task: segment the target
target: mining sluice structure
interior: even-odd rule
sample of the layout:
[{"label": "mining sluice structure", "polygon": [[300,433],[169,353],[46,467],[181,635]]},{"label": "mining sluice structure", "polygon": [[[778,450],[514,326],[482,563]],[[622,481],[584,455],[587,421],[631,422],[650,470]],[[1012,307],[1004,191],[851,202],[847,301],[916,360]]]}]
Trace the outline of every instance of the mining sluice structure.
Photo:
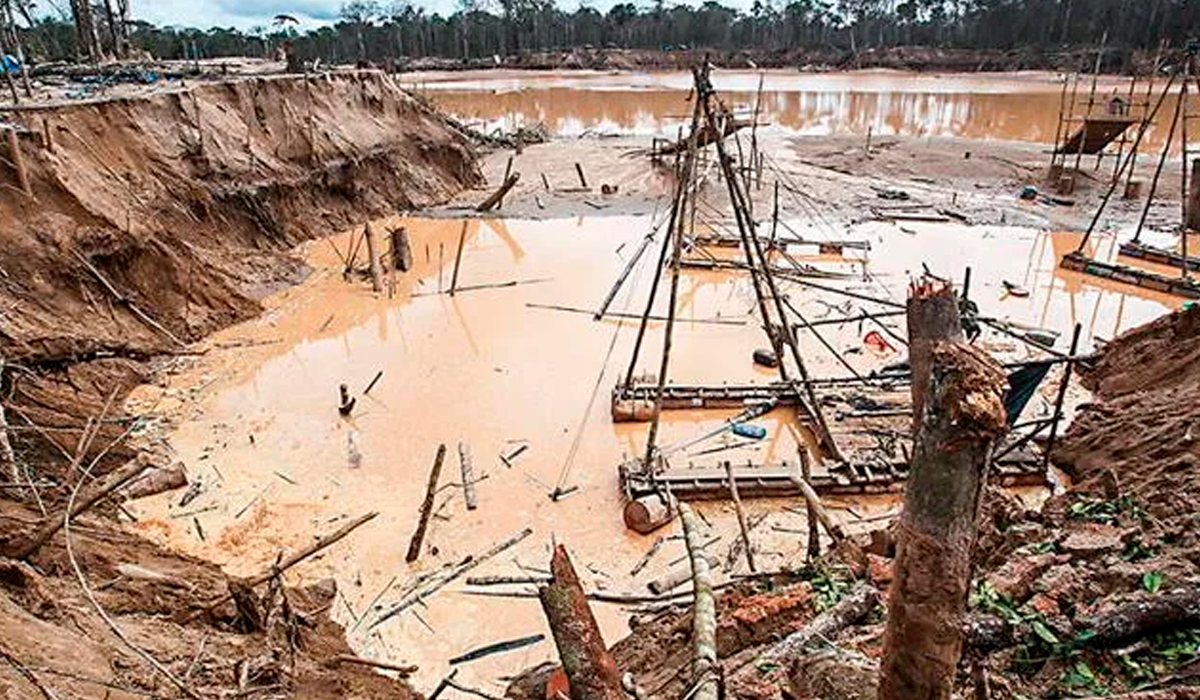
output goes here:
[{"label": "mining sluice structure", "polygon": [[[657,274],[651,282],[628,368],[611,392],[611,416],[614,423],[647,423],[644,452],[618,466],[626,503],[626,524],[643,533],[670,522],[674,501],[752,497],[788,497],[805,494],[876,494],[897,492],[906,478],[912,449],[911,373],[906,366],[890,367],[868,374],[857,371],[821,333],[820,326],[869,322],[901,346],[907,341],[881,320],[906,315],[905,304],[837,288],[826,281],[848,276],[801,263],[787,252],[790,246],[814,245],[822,255],[868,254],[870,244],[862,241],[808,240],[780,221],[779,189],[803,195],[778,167],[740,167],[744,153],[751,163],[765,163],[752,138],[748,152],[739,139],[738,130],[725,127],[734,117],[711,87],[706,68],[694,70],[695,98],[690,129],[669,152],[675,155],[675,191],[659,251]],[[766,335],[767,346],[753,353],[755,363],[776,370],[778,378],[768,383],[701,384],[671,381],[671,354],[680,276],[685,267],[749,275],[758,319]],[[708,439],[745,428],[748,421],[778,409],[791,411],[802,430],[790,430],[798,448],[794,457],[756,460],[728,456],[729,445],[686,455],[685,451]],[[1061,395],[1053,417],[1020,425],[993,457],[993,483],[1006,486],[1044,485],[1048,464],[1032,439],[1056,428],[1062,416]],[[783,284],[869,302],[880,309],[853,316],[809,322],[784,291]],[[662,446],[659,429],[664,411],[740,410],[738,414],[693,439]],[[1071,363],[1072,354],[1010,367],[1013,392],[1008,410],[1015,420],[1053,364]],[[665,279],[667,300],[662,351],[657,373],[638,375],[638,361],[655,301]],[[810,333],[850,374],[822,379],[811,375],[797,339],[802,332]],[[769,235],[763,235],[753,212],[751,189],[761,184],[763,170],[776,177]],[[730,219],[702,195],[709,168],[701,172],[702,147],[715,150],[716,172],[733,213]],[[652,240],[653,231],[633,256],[601,306],[600,317]],[[966,316],[978,315],[964,288],[958,303]],[[737,244],[741,257],[717,256],[707,248],[730,249]],[[802,207],[810,212],[816,203],[804,195]],[[702,138],[712,133],[728,133],[722,141]],[[866,258],[845,258],[862,264],[866,275]]]},{"label": "mining sluice structure", "polygon": [[[1188,92],[1193,89],[1200,93],[1200,78],[1195,69],[1196,47],[1190,44],[1186,50],[1168,58],[1173,66],[1161,94],[1151,106],[1147,90],[1147,112],[1141,121],[1130,150],[1123,159],[1118,155],[1113,178],[1076,250],[1064,254],[1059,266],[1086,275],[1185,299],[1200,300],[1200,286],[1192,275],[1200,269],[1200,258],[1188,253],[1188,233],[1200,230],[1200,159],[1191,161],[1188,140],[1188,125],[1197,116],[1189,111]],[[1122,179],[1126,178],[1125,199],[1131,200],[1140,195],[1140,183],[1135,187],[1133,177],[1140,144],[1155,118],[1162,112],[1167,97],[1178,84],[1178,97],[1171,112],[1168,129],[1132,239],[1120,244],[1120,255],[1125,261],[1108,262],[1089,257],[1085,247],[1096,230]],[[1146,243],[1142,239],[1150,212],[1157,197],[1165,168],[1176,146],[1181,158],[1181,211],[1177,228],[1178,244],[1176,250]],[[1177,275],[1137,266],[1138,262],[1178,269]]]}]

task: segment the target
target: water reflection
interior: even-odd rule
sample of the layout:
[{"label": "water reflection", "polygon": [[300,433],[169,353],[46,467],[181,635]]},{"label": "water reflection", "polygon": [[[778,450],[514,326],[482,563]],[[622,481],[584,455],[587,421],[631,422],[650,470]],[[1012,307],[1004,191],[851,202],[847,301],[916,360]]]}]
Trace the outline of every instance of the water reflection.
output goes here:
[{"label": "water reflection", "polygon": [[[807,89],[789,88],[779,82],[764,90],[761,107],[763,120],[793,132],[808,135],[865,134],[869,129],[877,135],[934,136],[1054,143],[1058,126],[1061,84],[1006,82],[1001,87],[982,79],[976,84],[960,79],[946,86],[896,75],[886,78],[871,76],[868,84],[859,85],[849,78]],[[565,85],[532,79],[510,90],[511,78],[428,85],[425,93],[453,114],[485,128],[511,128],[520,124],[543,123],[560,136],[591,134],[671,135],[685,122],[687,111],[687,88],[635,87],[640,75],[609,76],[600,89],[587,82]],[[1158,122],[1147,131],[1143,151],[1161,149],[1175,101],[1170,97],[1160,110]],[[746,115],[752,112],[755,96],[754,87],[742,88],[725,90],[722,95]],[[1127,86],[1111,85],[1098,89],[1098,95],[1127,90]],[[627,88],[616,95],[612,84],[625,77]],[[1086,99],[1086,87],[1081,87],[1081,99]]]}]

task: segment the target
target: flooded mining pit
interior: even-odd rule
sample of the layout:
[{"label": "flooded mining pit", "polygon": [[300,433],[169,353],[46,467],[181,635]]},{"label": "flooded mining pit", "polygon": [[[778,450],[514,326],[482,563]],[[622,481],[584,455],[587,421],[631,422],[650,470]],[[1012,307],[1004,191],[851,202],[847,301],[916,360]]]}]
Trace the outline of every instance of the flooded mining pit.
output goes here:
[{"label": "flooded mining pit", "polygon": [[[129,399],[130,411],[164,416],[143,437],[164,440],[201,489],[185,506],[178,493],[137,502],[138,531],[173,548],[217,562],[233,575],[261,571],[283,550],[294,550],[360,514],[378,510],[380,517],[348,539],[289,573],[295,582],[335,578],[340,594],[332,611],[360,656],[421,667],[412,679],[417,688],[432,688],[448,671],[448,660],[486,645],[548,632],[532,586],[506,587],[518,597],[495,597],[461,578],[401,613],[379,621],[424,575],[465,560],[529,528],[533,533],[469,575],[536,576],[544,574],[553,542],[567,544],[588,590],[640,596],[685,553],[676,523],[650,536],[636,536],[624,527],[618,465],[644,451],[646,424],[612,422],[612,390],[627,374],[638,323],[654,274],[654,254],[643,255],[603,321],[590,317],[668,205],[670,180],[653,175],[645,160],[620,159],[609,168],[586,161],[595,182],[638,182],[622,190],[637,206],[595,206],[596,194],[563,196],[554,208],[515,207],[548,218],[476,218],[449,208],[430,218],[402,217],[371,222],[377,233],[403,226],[410,235],[414,268],[395,275],[393,289],[376,294],[359,278],[343,279],[343,259],[362,227],[302,245],[298,252],[313,270],[306,283],[267,298],[262,317],[218,333],[205,342],[206,354],[178,359]],[[1056,351],[1065,352],[1074,324],[1083,324],[1081,351],[1179,305],[1178,300],[1127,287],[1105,285],[1058,267],[1061,255],[1079,245],[1080,235],[1024,226],[916,221],[859,221],[847,210],[825,218],[795,202],[782,205],[781,227],[832,241],[869,243],[870,250],[788,246],[790,258],[822,276],[781,283],[790,301],[812,323],[880,311],[878,305],[808,286],[808,282],[902,303],[911,279],[927,269],[959,281],[971,266],[971,296],[984,316],[1005,321],[1008,334],[985,327],[981,342],[1002,361],[1019,362],[1040,354],[1013,337],[1033,328],[1057,332]],[[765,345],[749,277],[743,271],[688,268],[682,271],[670,377],[672,384],[769,384],[777,375],[751,359]],[[866,320],[821,325],[821,334],[843,357],[839,361],[811,332],[799,335],[812,376],[826,378],[874,371],[904,358],[903,344]],[[672,466],[723,460],[756,465],[796,459],[793,412],[780,408],[755,421],[768,435],[758,441],[723,435],[680,452]],[[796,498],[747,501],[759,569],[770,570],[803,560],[805,518]],[[504,678],[557,655],[549,638],[538,643],[462,665],[458,680],[500,695]],[[876,528],[897,507],[894,496],[836,495],[828,503],[851,533]],[[710,549],[726,575],[746,571],[744,558],[730,555],[738,529],[730,504],[718,501],[698,505],[716,540]],[[438,444],[449,448],[422,556],[412,565],[404,561]],[[665,412],[660,445],[677,444],[712,430],[739,410]],[[538,198],[537,158],[569,172],[564,141],[551,141],[516,158],[525,187],[513,200]],[[855,390],[819,390],[834,430],[860,406]],[[609,643],[627,634],[630,605],[596,604],[596,616]],[[656,374],[662,347],[662,322],[651,321],[633,375]],[[467,511],[459,484],[458,444],[471,447],[479,506]],[[696,232],[729,236],[716,175],[705,188],[715,195]],[[833,199],[852,177],[809,169],[801,181]],[[788,163],[789,134],[781,128],[762,133],[781,163]],[[1088,242],[1092,255],[1114,256],[1118,234],[1108,230]],[[1051,413],[1053,381],[1026,408],[1027,417]],[[489,183],[500,182],[508,154],[496,153],[486,163]],[[338,386],[345,383],[358,403],[347,417],[338,412]],[[665,544],[639,575],[629,573],[661,535]],[[756,198],[756,212],[770,211],[769,185]],[[706,260],[737,260],[737,251],[715,249]],[[903,339],[902,317],[882,321]],[[854,186],[867,191],[879,180],[864,176]],[[484,198],[483,190],[463,194],[463,203]],[[667,313],[661,295],[651,314]],[[459,291],[449,295],[457,267]],[[1029,292],[1013,295],[1004,282]]]}]

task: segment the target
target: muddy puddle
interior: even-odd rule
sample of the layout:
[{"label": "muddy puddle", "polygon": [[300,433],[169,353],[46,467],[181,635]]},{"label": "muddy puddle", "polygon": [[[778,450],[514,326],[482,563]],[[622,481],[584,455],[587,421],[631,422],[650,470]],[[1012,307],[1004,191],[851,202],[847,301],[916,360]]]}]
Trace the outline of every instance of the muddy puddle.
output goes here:
[{"label": "muddy puddle", "polygon": [[[820,74],[766,71],[763,85],[762,120],[797,135],[875,134],[881,136],[955,137],[1042,143],[1055,143],[1062,92],[1061,76],[1047,73],[976,75],[911,74],[883,71]],[[610,134],[673,135],[686,119],[691,76],[683,73],[554,73],[489,72],[485,73],[422,73],[406,75],[403,82],[430,97],[448,111],[488,129],[543,123],[557,135]],[[713,81],[727,101],[749,117],[753,110],[760,74],[746,71],[718,71]],[[1161,148],[1175,103],[1168,98],[1155,125],[1147,131],[1143,148]],[[1098,103],[1115,94],[1128,95],[1131,81],[1104,76],[1097,87]],[[1090,80],[1079,84],[1077,111],[1082,113],[1090,92]],[[1135,103],[1146,101],[1144,80],[1135,89]]]},{"label": "muddy puddle", "polygon": [[[378,519],[291,574],[297,584],[333,576],[341,593],[332,613],[347,626],[350,643],[364,656],[420,665],[415,687],[428,691],[447,671],[446,659],[498,641],[547,632],[537,600],[469,596],[460,579],[420,606],[371,629],[372,623],[418,575],[481,552],[527,526],[534,535],[471,573],[517,575],[546,567],[552,541],[568,544],[587,587],[638,594],[684,552],[682,541],[669,540],[636,581],[628,573],[655,538],[632,536],[622,525],[616,464],[643,449],[645,425],[614,425],[609,418],[609,391],[628,370],[636,324],[542,307],[595,308],[651,225],[649,216],[534,221],[398,219],[375,223],[378,230],[403,224],[412,235],[415,269],[397,279],[393,295],[371,293],[368,283],[342,281],[340,257],[350,246],[350,233],[303,246],[314,273],[306,283],[268,299],[263,317],[221,333],[207,343],[211,351],[134,394],[131,407],[172,417],[173,427],[162,436],[204,491],[183,508],[178,493],[137,503],[140,531],[177,549],[216,561],[234,575],[263,570],[281,550],[294,550],[362,512],[380,511]],[[1066,336],[1076,320],[1085,324],[1085,346],[1164,313],[1177,302],[1125,288],[1105,288],[1056,268],[1057,256],[1079,244],[1076,236],[1009,227],[871,223],[843,232],[844,238],[871,242],[871,252],[801,259],[848,278],[825,283],[903,301],[909,278],[922,266],[960,278],[964,259],[976,261],[971,288],[984,314],[1058,330]],[[751,364],[751,353],[765,343],[751,316],[755,300],[747,277],[738,273],[685,271],[680,287],[680,315],[670,376],[679,382],[768,382],[774,375]],[[466,510],[458,488],[443,488],[420,562],[404,564],[435,449],[444,442],[450,449],[441,484],[459,483],[457,445],[470,444],[478,477],[479,509]],[[802,553],[804,517],[782,508],[784,502],[751,502],[751,518],[767,517],[755,533],[760,569],[772,569]],[[551,641],[463,665],[459,680],[500,695],[503,677],[555,656]],[[760,420],[769,438],[730,454],[732,459],[766,460],[795,457],[787,411],[777,411]],[[825,335],[860,372],[899,358],[863,352],[863,329],[849,323]],[[695,436],[732,413],[670,414],[663,424],[664,445]],[[847,299],[792,287],[792,299],[813,321],[844,311]],[[710,550],[723,561],[737,531],[730,507],[720,502],[700,508],[721,538]],[[648,254],[613,309],[638,314],[651,278]],[[844,376],[845,370],[811,337],[802,344],[816,377]],[[617,605],[596,605],[598,620],[610,643],[627,633],[627,612]],[[662,324],[652,323],[636,373],[658,371]],[[894,509],[889,499],[834,498],[866,519]],[[351,417],[338,416],[338,389],[345,382],[359,399]],[[989,335],[987,340],[1004,357],[1024,358],[1025,346]],[[465,242],[456,296],[448,296],[459,238]],[[1003,279],[1028,288],[1028,299],[1004,295]],[[557,486],[579,489],[556,503],[548,497]],[[1100,256],[1110,255],[1110,237],[1092,242]],[[528,446],[506,466],[499,457]],[[382,371],[369,396],[361,391]],[[840,511],[853,532],[855,517]]]}]

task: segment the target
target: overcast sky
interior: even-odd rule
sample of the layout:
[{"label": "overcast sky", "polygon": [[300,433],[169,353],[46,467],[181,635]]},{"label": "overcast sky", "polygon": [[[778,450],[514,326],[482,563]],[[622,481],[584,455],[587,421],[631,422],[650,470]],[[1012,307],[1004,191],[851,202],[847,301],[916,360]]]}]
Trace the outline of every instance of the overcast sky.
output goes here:
[{"label": "overcast sky", "polygon": [[[193,26],[205,29],[216,26],[223,27],[232,26],[245,29],[255,26],[269,26],[275,14],[286,13],[301,19],[300,31],[336,20],[344,0],[132,0],[132,13],[135,18],[161,25]],[[414,5],[423,7],[429,12],[448,14],[455,10],[455,0],[411,0]],[[560,5],[573,10],[579,4],[579,0],[559,0]],[[612,4],[614,0],[603,0],[590,3],[603,10]],[[385,0],[381,4],[388,5]]]}]

